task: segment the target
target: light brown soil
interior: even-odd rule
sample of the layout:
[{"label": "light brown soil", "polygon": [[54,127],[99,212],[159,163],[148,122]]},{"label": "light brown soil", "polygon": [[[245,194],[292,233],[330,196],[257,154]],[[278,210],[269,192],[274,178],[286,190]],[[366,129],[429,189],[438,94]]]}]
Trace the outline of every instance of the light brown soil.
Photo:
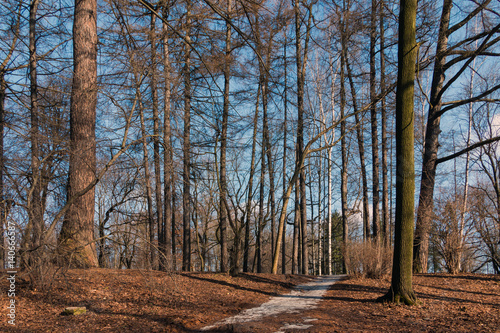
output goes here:
[{"label": "light brown soil", "polygon": [[[237,277],[214,273],[179,273],[173,274],[151,271],[93,269],[89,270],[71,270],[56,279],[48,291],[32,290],[18,278],[16,285],[16,327],[7,324],[7,307],[8,303],[6,275],[2,276],[0,283],[0,332],[197,332],[200,328],[236,314],[246,308],[258,306],[274,295],[285,293],[295,285],[308,282],[310,278],[305,276],[258,274],[242,274]],[[500,276],[484,275],[429,275],[417,275],[414,279],[414,288],[421,303],[413,307],[382,304],[373,301],[388,290],[390,283],[388,279],[378,280],[350,278],[335,284],[316,308],[299,314],[280,315],[255,322],[223,328],[218,332],[275,332],[279,331],[296,332],[500,332]],[[68,306],[85,306],[88,313],[78,316],[64,316],[60,313]],[[305,329],[282,329],[288,324],[313,325]]]}]

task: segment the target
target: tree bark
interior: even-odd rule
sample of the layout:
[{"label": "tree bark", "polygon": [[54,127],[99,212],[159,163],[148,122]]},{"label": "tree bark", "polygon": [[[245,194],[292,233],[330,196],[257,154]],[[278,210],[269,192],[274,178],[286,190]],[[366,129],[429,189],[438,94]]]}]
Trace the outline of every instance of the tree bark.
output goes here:
[{"label": "tree bark", "polygon": [[341,209],[342,215],[343,237],[344,252],[343,259],[343,272],[349,274],[349,268],[347,264],[347,259],[349,255],[348,248],[348,223],[347,186],[347,170],[348,164],[347,147],[346,132],[345,109],[346,100],[345,83],[344,85],[345,77],[346,53],[346,38],[344,30],[345,26],[344,18],[342,18],[341,26],[342,28],[341,34],[340,79],[340,108],[341,130],[341,164],[342,162],[341,171]]},{"label": "tree bark", "polygon": [[[28,201],[29,218],[30,218],[28,231],[32,234],[27,234],[26,238],[30,243],[25,245],[29,248],[36,249],[40,246],[43,230],[44,219],[43,221],[44,209],[42,202],[42,178],[40,156],[39,110],[38,101],[37,62],[36,24],[39,0],[33,0],[30,2],[29,33],[29,51],[30,57],[29,64],[30,86],[30,105],[31,127],[30,133],[31,151],[31,160],[32,180],[31,197]],[[30,262],[35,258],[27,258]],[[35,256],[37,252],[32,252]]]},{"label": "tree bark", "polygon": [[76,267],[94,267],[98,266],[94,236],[94,218],[95,186],[82,195],[81,193],[88,185],[94,181],[96,173],[96,145],[95,136],[97,89],[97,0],[81,0],[75,2],[73,32],[73,49],[74,69],[70,108],[70,155],[67,194],[69,200],[76,197],[65,214],[59,237],[59,251],[64,262]]},{"label": "tree bark", "polygon": [[223,110],[221,128],[221,134],[220,163],[220,189],[219,212],[220,245],[221,256],[220,259],[220,268],[221,272],[227,272],[229,268],[228,265],[228,249],[227,230],[228,220],[226,207],[227,193],[226,164],[227,136],[229,112],[230,70],[231,44],[231,27],[230,22],[231,16],[232,0],[227,0],[228,10],[228,21],[226,21],[225,55],[224,68],[224,93]]},{"label": "tree bark", "polygon": [[[296,45],[297,86],[297,110],[298,114],[297,121],[297,164],[301,160],[304,153],[304,97],[305,75],[305,71],[307,48],[307,38],[309,34],[309,22],[308,24],[306,36],[306,44],[304,48],[302,48],[301,34],[301,17],[299,1],[298,0],[294,0],[295,23]],[[299,176],[300,215],[301,246],[302,250],[302,274],[308,274],[308,247],[307,216],[305,170],[301,169]]]},{"label": "tree bark", "polygon": [[[381,163],[382,169],[382,228],[381,232],[384,246],[387,246],[391,244],[390,225],[389,195],[388,174],[388,160],[387,153],[388,155],[387,132],[387,115],[385,103],[385,97],[383,97],[380,102],[381,124],[381,141],[382,159]],[[384,0],[380,0],[380,14],[379,12],[380,20],[380,90],[382,93],[385,89],[385,37],[384,33],[385,29],[384,24]]]},{"label": "tree bark", "polygon": [[377,0],[372,0],[370,31],[370,96],[371,106],[370,110],[371,118],[372,159],[372,218],[373,238],[377,244],[380,239],[380,221],[379,204],[380,200],[379,189],[379,172],[378,131],[378,125],[376,105],[376,71],[375,64],[376,24]]},{"label": "tree bark", "polygon": [[184,118],[183,147],[183,170],[182,174],[183,180],[183,196],[182,200],[183,212],[183,250],[182,271],[191,271],[191,215],[190,192],[190,179],[191,147],[190,142],[191,120],[191,77],[190,73],[191,69],[190,60],[191,49],[190,42],[190,35],[191,13],[190,9],[191,5],[189,1],[187,5],[186,22],[186,40],[184,46],[185,48],[183,73],[184,77]]},{"label": "tree bark", "polygon": [[[284,108],[283,137],[283,181],[283,193],[286,193],[287,179],[287,126],[288,118],[287,120],[288,112],[288,97],[287,92],[288,88],[287,73],[287,40],[286,29],[284,38],[285,37],[283,53],[284,61]],[[286,221],[283,226],[282,245],[282,274],[286,274]]]},{"label": "tree bark", "polygon": [[353,110],[355,115],[356,131],[357,138],[361,172],[362,186],[362,194],[363,216],[363,238],[366,242],[370,237],[369,210],[368,185],[366,167],[365,155],[364,142],[363,131],[364,127],[362,121],[358,112],[357,103],[356,93],[353,80],[352,73],[347,55],[345,60],[348,79],[350,85],[352,101],[353,105]]},{"label": "tree bark", "polygon": [[150,269],[154,269],[155,265],[155,256],[156,249],[155,238],[155,228],[152,196],[151,175],[149,164],[149,155],[147,141],[147,135],[145,123],[144,110],[141,93],[140,91],[139,80],[137,80],[137,87],[136,87],[139,100],[140,123],[142,138],[143,158],[144,178],[146,195],[147,211],[147,224],[149,249],[147,249],[147,255],[149,267]]},{"label": "tree bark", "polygon": [[[168,25],[163,21],[162,26],[163,61],[165,82],[164,89],[163,126],[164,160],[164,202],[163,231],[159,246],[164,258],[160,263],[160,270],[173,270],[172,241],[174,235],[172,231],[173,212],[172,207],[173,154],[171,142],[171,109],[170,105],[171,101],[171,93],[170,58],[168,40]],[[169,11],[168,0],[163,1],[162,15],[163,20],[167,21]]]},{"label": "tree bark", "polygon": [[155,14],[151,13],[151,27],[150,32],[151,54],[151,83],[150,81],[152,103],[153,119],[153,153],[155,189],[156,218],[158,251],[154,251],[158,253],[157,260],[158,264],[154,268],[159,268],[163,266],[162,262],[164,261],[164,235],[163,208],[161,174],[160,147],[160,125],[158,99],[157,74],[157,54],[156,45],[157,41],[156,34],[156,18]]},{"label": "tree bark", "polygon": [[410,305],[416,303],[416,297],[413,291],[412,280],[412,252],[414,217],[414,195],[415,191],[414,150],[414,90],[415,66],[418,46],[415,39],[416,23],[417,0],[401,0],[400,5],[398,50],[398,74],[396,98],[396,154],[397,158],[396,167],[397,171],[396,184],[396,212],[394,253],[391,288],[383,299],[399,303],[404,303]]},{"label": "tree bark", "polygon": [[300,206],[299,189],[298,178],[294,185],[295,191],[294,219],[293,240],[292,268],[292,274],[300,274],[300,260],[299,253],[300,225],[299,227],[300,221]]},{"label": "tree bark", "polygon": [[444,0],[436,50],[436,56],[434,64],[434,69],[430,95],[430,104],[428,115],[425,137],[420,190],[415,233],[413,256],[413,271],[416,273],[422,273],[427,272],[428,260],[429,232],[432,217],[433,207],[433,198],[436,170],[437,155],[439,144],[438,138],[440,131],[440,118],[439,113],[441,110],[441,92],[445,78],[446,51],[448,40],[448,30],[450,19],[450,15],[453,4],[453,0]]},{"label": "tree bark", "polygon": [[[4,196],[4,168],[5,164],[4,149],[4,139],[5,117],[5,102],[7,85],[5,79],[5,70],[2,65],[0,69],[0,240],[1,244],[4,244],[4,227],[6,220],[6,204]],[[0,249],[0,269],[3,269],[5,266],[5,250],[3,246]]]},{"label": "tree bark", "polygon": [[245,214],[246,219],[245,226],[244,252],[243,267],[243,272],[249,272],[248,264],[249,264],[250,235],[250,219],[252,210],[253,192],[253,186],[255,170],[256,150],[257,139],[258,121],[258,111],[260,91],[260,87],[259,85],[257,92],[256,102],[255,107],[255,112],[253,122],[252,150],[251,157],[250,172],[249,176],[248,189],[247,200]]}]

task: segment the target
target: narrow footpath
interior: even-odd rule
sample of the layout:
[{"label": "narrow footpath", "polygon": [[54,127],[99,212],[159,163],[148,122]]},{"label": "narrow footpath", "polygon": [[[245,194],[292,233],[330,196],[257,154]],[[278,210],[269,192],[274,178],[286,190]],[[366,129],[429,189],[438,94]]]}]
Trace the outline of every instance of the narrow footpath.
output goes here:
[{"label": "narrow footpath", "polygon": [[[232,332],[252,332],[249,326],[250,322],[257,322],[261,321],[267,317],[301,312],[315,308],[317,304],[323,297],[333,284],[343,279],[346,275],[336,275],[334,276],[321,276],[306,284],[297,286],[289,294],[277,296],[272,298],[267,302],[258,307],[245,310],[236,316],[230,317],[205,327],[200,330],[203,332],[221,332],[225,331]],[[314,318],[304,318],[304,322],[299,324],[287,324],[274,333],[285,332],[290,329],[296,330],[301,329],[305,330],[313,326]]]}]

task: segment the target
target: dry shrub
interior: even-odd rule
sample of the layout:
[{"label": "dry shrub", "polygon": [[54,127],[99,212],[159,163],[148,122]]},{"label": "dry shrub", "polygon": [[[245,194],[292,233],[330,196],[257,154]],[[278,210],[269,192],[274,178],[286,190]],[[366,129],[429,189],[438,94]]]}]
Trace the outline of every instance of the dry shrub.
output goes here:
[{"label": "dry shrub", "polygon": [[385,246],[377,244],[371,240],[358,242],[348,242],[344,252],[347,270],[349,274],[378,279],[390,274],[392,267],[392,248],[389,246]]},{"label": "dry shrub", "polygon": [[38,248],[25,253],[22,260],[23,271],[27,276],[29,286],[33,289],[46,290],[50,288],[56,276],[61,270],[63,268],[56,264],[55,259],[57,255],[55,251],[52,247],[43,245]]}]

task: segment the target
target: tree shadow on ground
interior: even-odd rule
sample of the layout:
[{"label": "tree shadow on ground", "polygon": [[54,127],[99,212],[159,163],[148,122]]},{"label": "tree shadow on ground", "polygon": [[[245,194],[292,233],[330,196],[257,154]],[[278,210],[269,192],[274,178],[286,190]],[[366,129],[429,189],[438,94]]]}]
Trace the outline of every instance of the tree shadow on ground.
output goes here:
[{"label": "tree shadow on ground", "polygon": [[[194,274],[181,274],[188,278],[208,282],[225,286],[233,288],[239,290],[243,290],[252,292],[259,293],[270,296],[275,296],[278,294],[275,292],[264,291],[260,290],[246,287],[238,285],[238,284],[228,282],[209,278],[202,275]],[[280,283],[273,281],[275,286],[281,285],[280,284]]]}]

